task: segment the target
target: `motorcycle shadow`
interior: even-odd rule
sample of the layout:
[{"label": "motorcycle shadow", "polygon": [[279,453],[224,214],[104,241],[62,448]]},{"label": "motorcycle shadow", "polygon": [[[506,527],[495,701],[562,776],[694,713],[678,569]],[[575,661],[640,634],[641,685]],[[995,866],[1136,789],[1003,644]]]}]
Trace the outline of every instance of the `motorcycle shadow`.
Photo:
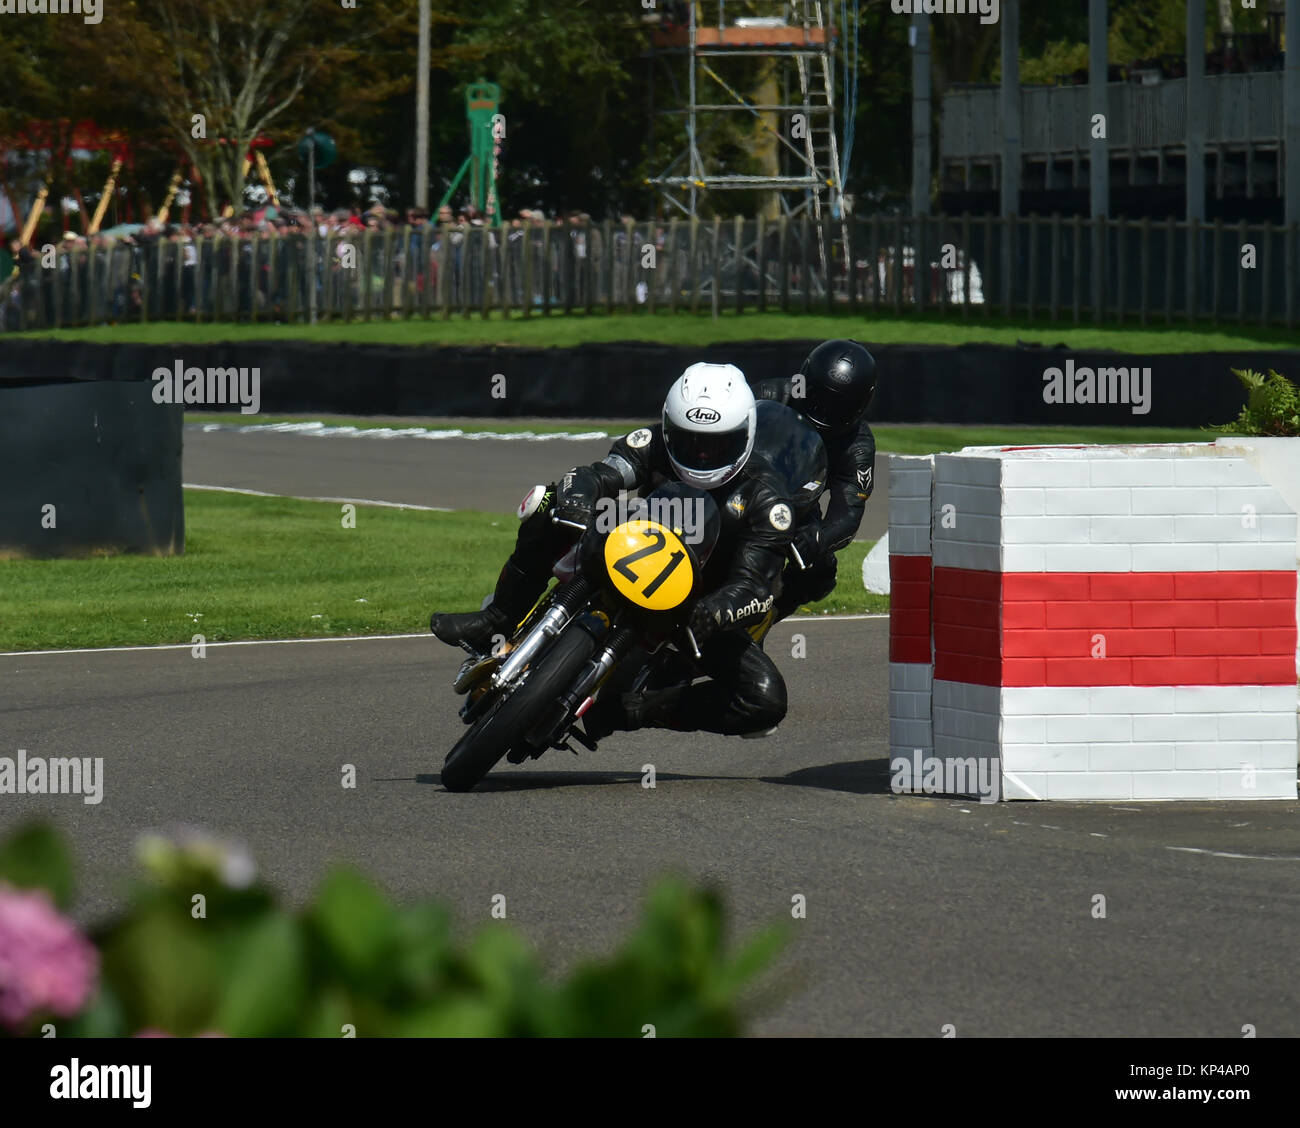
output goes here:
[{"label": "motorcycle shadow", "polygon": [[[832,790],[855,794],[891,793],[890,759],[883,757],[878,759],[835,763],[798,769],[784,775],[756,777],[666,772],[656,774],[657,782],[758,782]],[[569,772],[517,771],[488,776],[474,788],[473,794],[554,789],[572,787],[638,784],[643,774],[637,771],[582,771]],[[422,773],[415,776],[416,784],[442,786],[439,773]]]},{"label": "motorcycle shadow", "polygon": [[[564,772],[516,771],[488,776],[476,785],[470,794],[551,789],[567,787],[640,783],[643,773],[636,771],[584,771]],[[731,776],[698,775],[682,773],[657,772],[656,781],[719,781],[738,778]],[[415,775],[416,784],[442,785],[439,773],[424,773]]]}]

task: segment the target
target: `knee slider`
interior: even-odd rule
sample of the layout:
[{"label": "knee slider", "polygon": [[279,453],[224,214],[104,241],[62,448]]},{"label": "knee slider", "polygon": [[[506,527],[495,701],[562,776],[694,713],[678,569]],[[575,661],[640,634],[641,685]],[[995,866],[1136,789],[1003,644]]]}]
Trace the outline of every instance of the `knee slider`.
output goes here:
[{"label": "knee slider", "polygon": [[759,727],[766,728],[775,726],[785,717],[788,706],[786,684],[774,665],[770,670],[765,671],[743,687],[740,694],[740,705],[745,714]]}]

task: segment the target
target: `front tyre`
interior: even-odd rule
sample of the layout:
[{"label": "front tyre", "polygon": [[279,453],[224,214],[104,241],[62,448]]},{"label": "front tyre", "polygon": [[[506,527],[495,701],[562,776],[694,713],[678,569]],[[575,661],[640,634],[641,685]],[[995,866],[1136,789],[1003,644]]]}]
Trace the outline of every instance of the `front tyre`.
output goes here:
[{"label": "front tyre", "polygon": [[596,642],[592,635],[575,623],[571,624],[530,670],[522,684],[473,724],[447,755],[441,774],[441,782],[448,791],[463,792],[472,789],[538,722],[547,708],[571,688],[578,674],[594,653]]}]

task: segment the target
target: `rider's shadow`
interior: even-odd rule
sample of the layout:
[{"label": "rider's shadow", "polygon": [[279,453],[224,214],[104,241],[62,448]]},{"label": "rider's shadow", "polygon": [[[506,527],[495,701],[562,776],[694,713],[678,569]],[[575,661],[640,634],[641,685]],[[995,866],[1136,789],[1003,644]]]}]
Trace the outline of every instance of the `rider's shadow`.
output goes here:
[{"label": "rider's shadow", "polygon": [[781,776],[761,777],[764,782],[839,791],[856,794],[892,793],[890,785],[891,776],[890,761],[888,757],[876,759],[834,763],[798,769]]}]

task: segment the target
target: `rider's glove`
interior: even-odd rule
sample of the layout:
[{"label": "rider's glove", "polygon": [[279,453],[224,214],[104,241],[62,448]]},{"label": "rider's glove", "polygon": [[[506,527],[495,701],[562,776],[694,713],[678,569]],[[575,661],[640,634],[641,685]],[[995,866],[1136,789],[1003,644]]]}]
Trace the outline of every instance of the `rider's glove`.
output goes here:
[{"label": "rider's glove", "polygon": [[814,560],[821,552],[821,529],[819,523],[813,522],[802,526],[794,535],[792,544],[805,566],[810,566]]},{"label": "rider's glove", "polygon": [[705,597],[698,601],[692,611],[688,624],[698,646],[702,645],[706,639],[727,625],[728,608],[724,602],[713,597]]},{"label": "rider's glove", "polygon": [[555,518],[588,526],[593,523],[596,502],[599,495],[600,483],[595,473],[586,467],[578,467],[565,474],[558,484],[555,505],[553,511]]}]

